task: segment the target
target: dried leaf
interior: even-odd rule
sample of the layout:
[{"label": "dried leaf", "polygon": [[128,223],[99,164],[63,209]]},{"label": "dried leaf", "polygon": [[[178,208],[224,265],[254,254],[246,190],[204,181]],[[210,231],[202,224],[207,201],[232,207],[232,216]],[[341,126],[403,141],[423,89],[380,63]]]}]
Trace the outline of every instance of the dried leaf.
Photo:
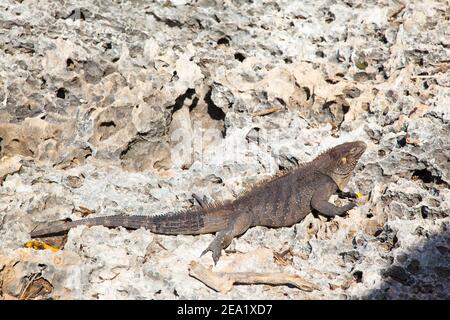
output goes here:
[{"label": "dried leaf", "polygon": [[96,210],[91,209],[81,206],[80,205],[78,209],[77,207],[74,211],[78,212],[84,217],[88,215],[92,214],[96,212]]},{"label": "dried leaf", "polygon": [[41,277],[37,274],[34,274],[28,281],[25,285],[19,297],[20,300],[24,300],[35,299],[39,297],[45,296],[49,294],[53,291],[53,287],[51,283],[47,280]]},{"label": "dried leaf", "polygon": [[34,249],[35,250],[44,250],[46,249],[56,252],[60,251],[60,249],[53,247],[42,242],[36,241],[30,241],[26,243],[25,242],[25,247]]}]

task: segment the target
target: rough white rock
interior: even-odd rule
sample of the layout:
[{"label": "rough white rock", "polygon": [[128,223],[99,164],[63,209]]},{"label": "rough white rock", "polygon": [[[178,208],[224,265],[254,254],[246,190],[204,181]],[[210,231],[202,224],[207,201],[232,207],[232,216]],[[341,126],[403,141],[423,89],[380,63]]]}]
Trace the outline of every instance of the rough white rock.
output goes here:
[{"label": "rough white rock", "polygon": [[[82,1],[5,1],[0,3],[0,57],[0,186],[0,298],[153,299],[183,298],[194,299],[250,298],[309,299],[413,298],[418,299],[449,298],[450,158],[450,61],[448,7],[443,1],[376,2],[282,1],[133,1],[117,3]],[[84,211],[97,216],[115,214],[156,214],[176,211],[193,205],[192,192],[216,201],[234,198],[247,187],[298,162],[309,161],[320,152],[340,142],[363,139],[369,146],[347,188],[364,194],[361,204],[346,216],[329,220],[311,215],[292,228],[272,229],[257,226],[234,241],[216,270],[277,271],[293,272],[318,285],[322,290],[309,293],[282,286],[237,286],[226,295],[215,292],[188,275],[189,262],[195,258],[205,265],[211,264],[210,256],[198,257],[214,236],[156,236],[147,231],[80,227],[70,231],[63,251],[56,252],[23,248],[36,224],[62,218],[79,219]],[[287,252],[287,265],[279,265],[271,258],[271,252]],[[31,288],[42,286],[41,295],[29,296]]]}]

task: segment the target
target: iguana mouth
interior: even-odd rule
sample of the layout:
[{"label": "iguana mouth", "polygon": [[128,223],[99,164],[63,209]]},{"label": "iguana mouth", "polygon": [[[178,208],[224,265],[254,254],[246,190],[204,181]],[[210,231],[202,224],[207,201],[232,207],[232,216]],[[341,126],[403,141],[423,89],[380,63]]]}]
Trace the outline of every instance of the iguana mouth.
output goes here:
[{"label": "iguana mouth", "polygon": [[366,150],[367,149],[367,145],[366,143],[362,141],[359,141],[357,142],[359,151],[356,155],[355,158],[358,160]]}]

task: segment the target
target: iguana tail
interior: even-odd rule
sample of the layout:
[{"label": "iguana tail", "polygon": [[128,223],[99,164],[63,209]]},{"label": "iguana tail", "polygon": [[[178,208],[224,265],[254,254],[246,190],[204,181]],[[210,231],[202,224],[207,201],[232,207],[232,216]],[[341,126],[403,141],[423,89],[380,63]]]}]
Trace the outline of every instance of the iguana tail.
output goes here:
[{"label": "iguana tail", "polygon": [[171,214],[151,216],[130,216],[120,215],[100,217],[89,218],[73,221],[55,221],[41,228],[37,228],[30,233],[31,237],[44,237],[58,235],[65,233],[72,228],[82,225],[91,226],[95,226],[100,225],[113,228],[121,226],[130,229],[138,229],[142,227],[147,229],[155,233],[172,235],[183,234],[194,234],[213,233],[225,229],[232,214],[232,210],[216,208],[210,211],[202,207],[198,207],[192,210],[187,210]]}]

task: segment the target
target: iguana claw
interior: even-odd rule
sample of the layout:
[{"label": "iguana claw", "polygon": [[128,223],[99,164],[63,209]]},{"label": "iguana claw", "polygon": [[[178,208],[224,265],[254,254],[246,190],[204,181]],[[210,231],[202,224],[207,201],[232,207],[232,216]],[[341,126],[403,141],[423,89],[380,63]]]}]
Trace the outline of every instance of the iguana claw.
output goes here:
[{"label": "iguana claw", "polygon": [[201,253],[200,257],[201,257],[205,254],[210,251],[212,252],[212,257],[215,265],[216,265],[221,255],[222,248],[220,239],[216,237],[202,253]]}]

